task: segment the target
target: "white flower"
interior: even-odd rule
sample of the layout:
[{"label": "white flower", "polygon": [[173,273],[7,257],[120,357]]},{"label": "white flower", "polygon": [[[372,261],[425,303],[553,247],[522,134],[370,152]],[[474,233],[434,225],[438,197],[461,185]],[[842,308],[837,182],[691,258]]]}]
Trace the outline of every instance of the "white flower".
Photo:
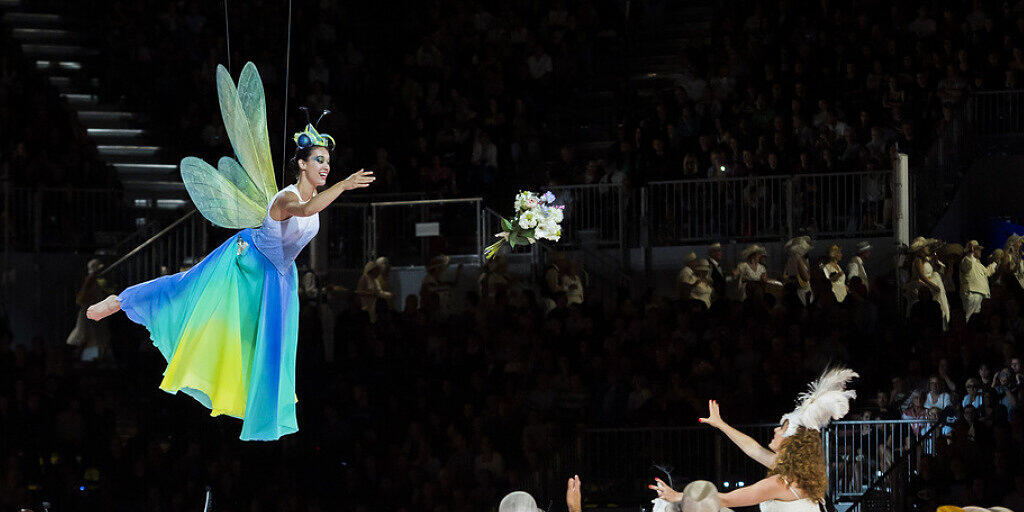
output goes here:
[{"label": "white flower", "polygon": [[549,217],[553,222],[558,223],[562,222],[564,217],[563,210],[559,208],[549,208]]},{"label": "white flower", "polygon": [[518,223],[521,228],[526,229],[530,229],[536,227],[538,223],[538,219],[536,215],[532,210],[529,210],[524,212],[520,215]]}]

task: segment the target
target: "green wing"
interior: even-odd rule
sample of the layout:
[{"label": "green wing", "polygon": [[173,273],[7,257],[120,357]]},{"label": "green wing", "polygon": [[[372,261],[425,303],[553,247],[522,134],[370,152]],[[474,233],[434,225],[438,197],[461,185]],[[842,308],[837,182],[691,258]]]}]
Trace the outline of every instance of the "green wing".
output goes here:
[{"label": "green wing", "polygon": [[259,75],[254,65],[250,62],[245,65],[237,89],[227,69],[223,65],[218,66],[216,78],[219,102],[225,127],[239,163],[251,180],[262,194],[264,210],[277,191],[276,180],[270,151],[266,120],[265,96]]},{"label": "green wing", "polygon": [[216,225],[226,228],[239,229],[260,226],[266,214],[265,200],[262,193],[247,173],[235,160],[228,157],[221,158],[216,169],[197,157],[185,157],[180,164],[181,175],[186,188],[193,202],[205,217]]},{"label": "green wing", "polygon": [[193,202],[208,220],[221,227],[236,229],[259,226],[265,218],[270,201],[277,192],[276,180],[270,151],[266,117],[265,95],[260,77],[254,64],[250,62],[244,66],[237,89],[227,69],[218,65],[216,76],[219,103],[226,130],[238,160],[227,157],[220,158],[216,169],[198,158],[188,157],[181,161],[180,168],[183,181]]}]

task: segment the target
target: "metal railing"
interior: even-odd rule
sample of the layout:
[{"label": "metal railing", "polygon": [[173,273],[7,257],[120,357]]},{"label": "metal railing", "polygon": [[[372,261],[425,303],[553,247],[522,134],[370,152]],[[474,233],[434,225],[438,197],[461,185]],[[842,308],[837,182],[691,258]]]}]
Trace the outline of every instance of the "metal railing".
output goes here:
[{"label": "metal railing", "polygon": [[3,213],[3,239],[6,246],[13,250],[30,251],[92,249],[104,242],[97,237],[105,232],[123,231],[130,228],[130,222],[123,206],[120,191],[106,189],[81,189],[4,187],[0,199],[4,202],[0,209]]},{"label": "metal railing", "polygon": [[727,239],[744,240],[766,240],[781,239],[804,233],[835,237],[876,236],[892,232],[892,210],[893,172],[878,171],[741,178],[720,178],[696,180],[653,182],[642,189],[643,201],[642,218],[648,227],[650,244],[656,246],[688,244]]},{"label": "metal railing", "polygon": [[[651,498],[645,487],[655,475],[665,478],[658,466],[668,469],[676,482],[683,483],[695,479],[710,480],[723,490],[753,483],[765,477],[766,468],[748,457],[717,430],[703,426],[686,427],[587,429],[577,443],[573,456],[581,472],[585,472],[591,485],[600,490],[597,499],[638,501]],[[822,433],[829,477],[829,495],[836,500],[849,500],[865,492],[872,479],[885,472],[894,461],[906,452],[916,439],[927,431],[932,422],[925,420],[835,421]],[[913,456],[911,464],[892,475],[894,480],[888,492],[905,484],[917,468],[917,457],[934,452],[934,441],[926,439],[919,446],[921,452]],[[766,447],[777,424],[756,424],[736,427]]]},{"label": "metal railing", "polygon": [[[432,255],[445,254],[450,256],[475,257],[480,264],[483,258],[482,198],[469,198],[379,202],[369,203],[368,258],[380,255],[388,256],[393,265],[425,265]],[[437,228],[437,236],[418,233],[419,228],[430,230],[432,226]]]},{"label": "metal railing", "polygon": [[973,133],[980,136],[1004,136],[1024,134],[1024,90],[1008,90],[1004,91],[980,91],[971,93],[967,100],[966,107],[966,118],[970,125]]},{"label": "metal railing", "polygon": [[589,185],[572,185],[551,187],[550,189],[556,197],[556,202],[565,206],[561,243],[568,245],[593,242],[602,245],[621,245],[624,240],[627,204],[630,200],[630,196],[622,184],[591,184]]},{"label": "metal railing", "polygon": [[[933,454],[935,449],[934,437],[923,438],[935,421],[925,420],[867,420],[834,422],[825,433],[825,444],[829,475],[829,495],[838,500],[844,500],[859,496],[866,492],[872,481],[881,476],[902,456],[910,456],[909,463],[890,475],[886,487],[881,491],[890,493],[902,488],[917,470],[921,456]],[[919,440],[915,454],[906,453]]]},{"label": "metal railing", "polygon": [[699,180],[652,182],[644,189],[650,238],[653,245],[670,245],[715,239],[754,238],[780,238],[792,231],[788,223],[787,214],[791,200],[790,177],[765,177],[761,178],[723,178]]},{"label": "metal railing", "polygon": [[192,210],[110,266],[107,270],[112,271],[120,267],[119,276],[128,284],[139,283],[163,275],[177,273],[197,263],[208,253],[208,221],[196,210]]}]

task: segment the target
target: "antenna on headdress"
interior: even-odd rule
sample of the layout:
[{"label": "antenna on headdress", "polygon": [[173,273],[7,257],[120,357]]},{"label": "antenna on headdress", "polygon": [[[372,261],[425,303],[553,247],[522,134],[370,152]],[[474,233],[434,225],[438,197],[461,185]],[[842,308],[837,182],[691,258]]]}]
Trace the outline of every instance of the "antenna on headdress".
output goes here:
[{"label": "antenna on headdress", "polygon": [[[327,109],[323,109],[317,121],[314,126],[318,128],[318,125],[324,116],[331,113],[331,111]],[[307,110],[307,114],[308,116],[308,112]]]},{"label": "antenna on headdress", "polygon": [[304,112],[307,119],[307,124],[312,124],[310,120],[309,108],[305,106],[301,106],[298,108]]}]

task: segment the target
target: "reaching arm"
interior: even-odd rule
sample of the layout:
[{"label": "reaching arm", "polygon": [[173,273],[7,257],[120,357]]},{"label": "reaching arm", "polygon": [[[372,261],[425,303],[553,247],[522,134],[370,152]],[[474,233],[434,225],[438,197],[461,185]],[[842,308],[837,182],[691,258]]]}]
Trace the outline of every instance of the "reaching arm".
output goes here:
[{"label": "reaching arm", "polygon": [[751,506],[773,499],[778,499],[784,501],[790,501],[795,497],[780,477],[774,476],[763,479],[752,485],[726,493],[719,493],[719,501],[721,507],[731,508]]},{"label": "reaching arm", "polygon": [[323,210],[339,197],[344,191],[368,187],[375,179],[373,172],[360,170],[325,190],[315,195],[307,203],[301,203],[298,196],[294,194],[284,194],[278,197],[270,210],[271,219],[282,221],[292,217],[308,217],[316,214]]},{"label": "reaching arm", "polygon": [[752,438],[725,423],[721,418],[717,401],[709,400],[709,416],[705,418],[701,418],[697,421],[713,426],[721,431],[749,457],[766,467],[771,467],[775,464],[776,453],[764,447]]}]

